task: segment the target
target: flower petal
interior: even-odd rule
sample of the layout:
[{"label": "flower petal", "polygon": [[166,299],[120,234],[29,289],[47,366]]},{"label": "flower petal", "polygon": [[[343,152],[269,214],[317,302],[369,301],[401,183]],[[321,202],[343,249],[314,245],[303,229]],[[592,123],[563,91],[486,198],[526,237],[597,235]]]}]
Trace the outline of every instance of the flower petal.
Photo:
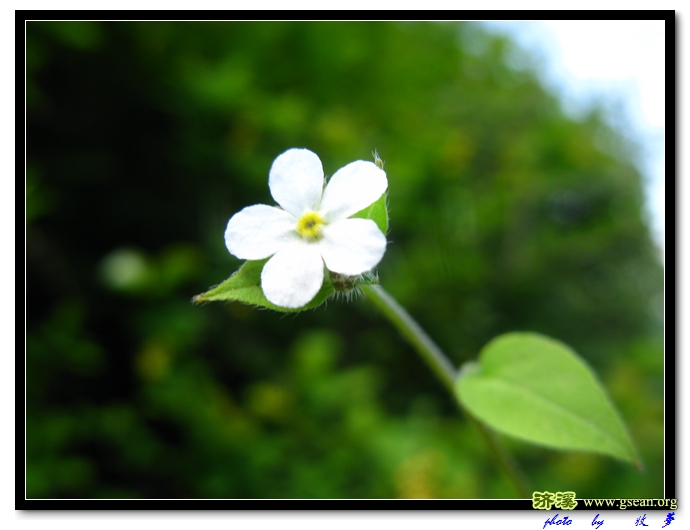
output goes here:
[{"label": "flower petal", "polygon": [[283,209],[299,219],[306,210],[317,211],[323,190],[324,178],[323,168],[320,160],[316,154],[306,149],[290,149],[277,157],[273,163],[269,172],[269,186],[272,196]]},{"label": "flower petal", "polygon": [[318,292],[322,285],[324,276],[323,264],[318,245],[301,240],[297,240],[282,249],[269,260],[264,267],[261,276],[261,285],[266,298],[275,305],[288,308],[298,308],[310,302]]},{"label": "flower petal", "polygon": [[225,233],[225,242],[230,253],[241,259],[252,260],[261,259],[271,256],[293,241],[299,239],[296,229],[297,220],[290,214],[276,207],[261,204],[247,207],[235,214],[229,221]]},{"label": "flower petal", "polygon": [[371,162],[359,160],[351,163],[338,170],[330,179],[324,191],[319,212],[326,221],[334,221],[347,218],[368,206],[381,197],[387,188],[387,180],[386,173]]},{"label": "flower petal", "polygon": [[386,246],[386,239],[373,220],[355,218],[357,219],[343,219],[323,226],[323,237],[319,242],[322,257],[328,269],[334,272],[349,275],[356,275],[368,271],[378,264],[385,252]]}]

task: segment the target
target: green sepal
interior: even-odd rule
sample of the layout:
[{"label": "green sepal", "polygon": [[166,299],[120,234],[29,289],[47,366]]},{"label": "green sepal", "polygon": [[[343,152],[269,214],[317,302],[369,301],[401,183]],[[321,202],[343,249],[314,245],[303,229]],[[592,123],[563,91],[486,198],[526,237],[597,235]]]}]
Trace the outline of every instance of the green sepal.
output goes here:
[{"label": "green sepal", "polygon": [[470,363],[462,369],[456,383],[456,395],[462,405],[475,417],[497,431],[534,443],[559,449],[589,451],[607,454],[639,465],[639,460],[627,431],[614,406],[591,368],[568,346],[551,338],[533,333],[509,333],[496,338],[482,349],[477,363]]},{"label": "green sepal", "polygon": [[358,212],[351,217],[358,218],[370,219],[374,221],[384,235],[387,234],[388,226],[387,196],[384,192],[380,198],[369,206]]},{"label": "green sepal", "polygon": [[269,259],[246,261],[232,276],[217,286],[204,293],[194,296],[192,300],[195,303],[200,303],[216,301],[236,301],[259,307],[263,307],[282,312],[298,312],[314,308],[322,304],[334,291],[329,272],[324,269],[324,282],[315,297],[307,304],[298,308],[288,308],[275,305],[267,300],[261,288],[261,271],[268,260]]}]

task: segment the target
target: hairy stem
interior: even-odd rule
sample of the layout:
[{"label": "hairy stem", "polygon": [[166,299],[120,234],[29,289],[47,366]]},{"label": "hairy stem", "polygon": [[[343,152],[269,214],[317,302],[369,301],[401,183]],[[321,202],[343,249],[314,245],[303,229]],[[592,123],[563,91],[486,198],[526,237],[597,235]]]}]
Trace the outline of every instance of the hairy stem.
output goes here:
[{"label": "hairy stem", "polygon": [[[459,373],[443,352],[407,312],[404,308],[379,285],[366,285],[361,288],[370,299],[409,342],[422,357],[453,397],[455,402],[462,408],[456,397],[455,390],[455,382]],[[495,462],[512,482],[522,498],[530,498],[529,490],[523,474],[495,434],[468,413],[465,414],[480,432],[494,457]]]}]

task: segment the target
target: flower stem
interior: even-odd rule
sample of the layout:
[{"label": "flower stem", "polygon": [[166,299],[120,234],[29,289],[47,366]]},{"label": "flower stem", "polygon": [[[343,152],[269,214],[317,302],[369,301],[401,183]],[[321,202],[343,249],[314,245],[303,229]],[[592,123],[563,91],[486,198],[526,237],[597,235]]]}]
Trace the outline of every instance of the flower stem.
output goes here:
[{"label": "flower stem", "polygon": [[447,389],[454,395],[454,385],[458,372],[442,351],[397,301],[393,298],[379,285],[364,285],[362,289],[391,322],[413,346],[436,374]]},{"label": "flower stem", "polygon": [[[529,482],[524,473],[512,456],[501,442],[496,434],[486,427],[484,424],[468,413],[466,414],[470,421],[477,428],[489,447],[497,464],[513,484],[521,498],[531,498]],[[462,408],[459,402],[458,405]]]},{"label": "flower stem", "polygon": [[[455,392],[455,381],[459,373],[443,352],[407,312],[404,308],[379,285],[365,285],[361,288],[371,300],[410,343],[430,367],[453,397],[458,406],[462,409],[462,405],[458,401]],[[508,477],[523,498],[530,498],[529,491],[524,475],[510,455],[500,442],[497,436],[482,423],[466,413],[469,419],[481,433],[494,457],[496,463]]]}]

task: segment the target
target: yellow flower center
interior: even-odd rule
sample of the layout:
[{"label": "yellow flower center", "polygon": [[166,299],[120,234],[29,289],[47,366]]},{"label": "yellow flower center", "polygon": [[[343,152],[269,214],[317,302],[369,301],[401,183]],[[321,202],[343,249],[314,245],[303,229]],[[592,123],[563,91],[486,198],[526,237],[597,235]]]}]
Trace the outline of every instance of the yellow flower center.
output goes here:
[{"label": "yellow flower center", "polygon": [[319,239],[321,236],[322,226],[325,222],[317,212],[306,212],[300,219],[297,224],[297,230],[305,239],[314,240]]}]

